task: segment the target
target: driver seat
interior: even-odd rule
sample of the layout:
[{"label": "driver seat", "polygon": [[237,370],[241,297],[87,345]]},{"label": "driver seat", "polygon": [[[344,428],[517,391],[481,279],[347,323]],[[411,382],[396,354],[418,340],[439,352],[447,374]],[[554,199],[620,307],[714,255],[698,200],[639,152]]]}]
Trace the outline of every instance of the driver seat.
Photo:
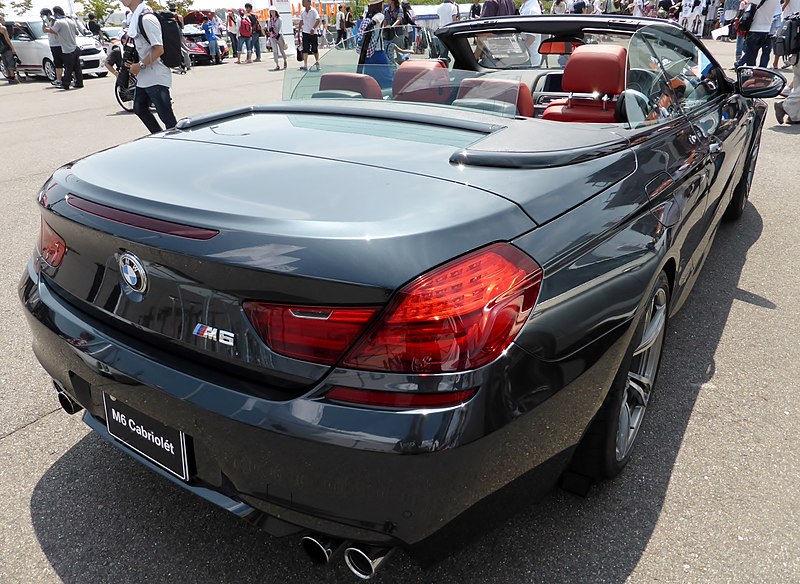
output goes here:
[{"label": "driver seat", "polygon": [[[614,101],[625,89],[627,54],[626,48],[616,45],[582,45],[575,48],[568,60],[563,75],[562,88],[571,94],[568,99],[551,102],[542,114],[543,119],[558,121],[600,123],[613,123],[618,122]],[[572,93],[591,94],[591,96],[573,96]]]}]

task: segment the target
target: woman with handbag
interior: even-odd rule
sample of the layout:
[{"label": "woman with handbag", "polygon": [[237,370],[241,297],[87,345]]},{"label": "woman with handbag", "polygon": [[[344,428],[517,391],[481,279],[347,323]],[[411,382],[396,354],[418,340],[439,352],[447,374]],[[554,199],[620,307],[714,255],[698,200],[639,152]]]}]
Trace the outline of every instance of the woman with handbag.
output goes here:
[{"label": "woman with handbag", "polygon": [[281,69],[279,65],[279,58],[283,57],[283,69],[287,69],[287,58],[285,50],[286,44],[282,34],[282,22],[279,14],[276,8],[269,8],[269,14],[268,29],[269,39],[272,49],[273,56],[275,63],[275,68],[271,71],[278,71]]}]

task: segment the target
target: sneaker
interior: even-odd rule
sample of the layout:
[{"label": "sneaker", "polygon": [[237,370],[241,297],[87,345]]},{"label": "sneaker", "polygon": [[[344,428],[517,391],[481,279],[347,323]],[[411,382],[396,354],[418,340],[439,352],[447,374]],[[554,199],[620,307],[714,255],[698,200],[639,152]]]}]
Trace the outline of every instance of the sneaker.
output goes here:
[{"label": "sneaker", "polygon": [[316,71],[320,71],[320,67],[319,63],[316,63],[315,66],[314,70]]},{"label": "sneaker", "polygon": [[51,81],[51,85],[55,87],[61,87],[61,81],[55,80],[53,81]]},{"label": "sneaker", "polygon": [[280,67],[276,65],[277,66],[269,70],[272,71],[280,71],[281,69]]},{"label": "sneaker", "polygon": [[300,66],[299,69],[301,71],[308,71],[308,68],[304,66]]},{"label": "sneaker", "polygon": [[261,58],[257,58],[253,61],[256,62],[261,62]]},{"label": "sneaker", "polygon": [[782,102],[774,102],[774,108],[776,117],[779,124],[783,124],[785,120],[786,113],[783,107]]}]

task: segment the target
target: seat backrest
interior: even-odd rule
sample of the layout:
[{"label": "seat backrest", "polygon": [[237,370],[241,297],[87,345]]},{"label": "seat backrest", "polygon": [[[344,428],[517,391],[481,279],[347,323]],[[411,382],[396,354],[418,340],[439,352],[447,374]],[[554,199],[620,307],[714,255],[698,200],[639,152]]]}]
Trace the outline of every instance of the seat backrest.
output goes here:
[{"label": "seat backrest", "polygon": [[562,87],[565,92],[586,93],[596,93],[615,96],[621,93],[625,88],[627,53],[626,48],[616,45],[583,45],[574,49],[565,66],[562,82]]},{"label": "seat backrest", "polygon": [[617,45],[583,45],[574,49],[565,67],[562,82],[564,92],[588,94],[594,94],[598,98],[572,98],[566,102],[562,101],[554,102],[547,107],[542,115],[544,119],[563,121],[604,122],[617,122],[614,105],[611,100],[621,94],[625,87],[627,52],[625,48]]},{"label": "seat backrest", "polygon": [[340,72],[332,72],[321,75],[319,91],[333,91],[337,90],[346,91],[351,91],[359,94],[366,99],[376,99],[381,100],[383,97],[380,87],[377,82],[373,77],[363,74]]},{"label": "seat backrest", "polygon": [[394,76],[392,87],[393,99],[401,101],[408,101],[441,104],[449,102],[451,95],[451,83],[446,65],[443,61],[436,59],[426,59],[424,60],[408,60],[399,66]]},{"label": "seat backrest", "polygon": [[518,115],[526,117],[534,117],[534,108],[532,95],[529,87],[524,82],[507,79],[483,78],[466,78],[460,84],[456,100],[483,100],[502,101],[515,105]]}]

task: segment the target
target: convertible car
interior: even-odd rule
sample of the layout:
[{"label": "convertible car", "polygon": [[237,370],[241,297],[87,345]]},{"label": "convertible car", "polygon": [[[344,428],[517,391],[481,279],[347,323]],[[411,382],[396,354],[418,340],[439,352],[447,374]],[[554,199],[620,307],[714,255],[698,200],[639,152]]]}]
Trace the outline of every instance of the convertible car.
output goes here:
[{"label": "convertible car", "polygon": [[[429,562],[559,484],[584,492],[594,480],[616,476],[629,462],[653,392],[669,319],[687,299],[722,220],[737,220],[746,208],[768,98],[779,93],[786,81],[777,73],[743,66],[731,80],[703,45],[682,29],[664,21],[598,16],[513,17],[452,23],[436,32],[448,59],[396,51],[403,29],[390,36],[368,28],[358,49],[329,51],[318,70],[287,72],[284,102],[183,119],[177,128],[89,156],[56,170],[37,195],[42,217],[39,241],[18,288],[33,334],[34,352],[52,379],[61,404],[105,439],[165,478],[276,535],[295,535],[316,563],[342,556],[355,575],[368,579],[394,548]],[[173,171],[177,160],[218,169],[190,186]]]}]

